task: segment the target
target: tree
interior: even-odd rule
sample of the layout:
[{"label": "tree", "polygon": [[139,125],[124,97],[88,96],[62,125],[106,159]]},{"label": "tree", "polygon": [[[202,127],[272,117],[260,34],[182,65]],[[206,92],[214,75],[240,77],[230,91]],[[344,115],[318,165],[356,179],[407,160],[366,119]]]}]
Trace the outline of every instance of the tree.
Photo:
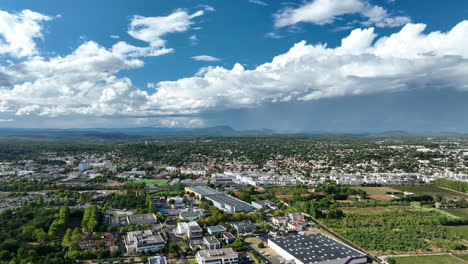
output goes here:
[{"label": "tree", "polygon": [[258,248],[265,248],[265,246],[263,242],[259,242],[261,243],[258,243]]}]

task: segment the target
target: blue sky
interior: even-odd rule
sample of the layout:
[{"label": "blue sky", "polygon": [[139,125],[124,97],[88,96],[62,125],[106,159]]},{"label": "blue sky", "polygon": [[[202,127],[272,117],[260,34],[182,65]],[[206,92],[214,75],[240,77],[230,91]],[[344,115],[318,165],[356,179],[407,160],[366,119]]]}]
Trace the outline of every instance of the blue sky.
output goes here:
[{"label": "blue sky", "polygon": [[417,132],[436,131],[468,132],[468,118],[461,114],[468,110],[468,48],[468,7],[465,0],[450,0],[450,5],[438,0],[419,1],[387,0],[309,0],[305,1],[257,0],[222,0],[126,1],[122,0],[44,1],[2,0],[0,7],[0,127],[115,127],[160,126],[195,127],[229,125],[241,129],[271,128],[287,132],[312,131],[350,132],[404,130]]}]

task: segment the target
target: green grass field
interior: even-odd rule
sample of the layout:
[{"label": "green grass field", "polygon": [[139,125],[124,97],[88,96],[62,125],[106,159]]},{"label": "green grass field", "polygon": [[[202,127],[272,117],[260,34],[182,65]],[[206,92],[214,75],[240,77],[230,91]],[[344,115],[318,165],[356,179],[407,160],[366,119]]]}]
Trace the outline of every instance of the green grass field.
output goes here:
[{"label": "green grass field", "polygon": [[168,180],[164,179],[147,179],[143,180],[138,180],[134,182],[139,183],[145,182],[146,186],[154,185],[159,186],[165,186],[167,184]]},{"label": "green grass field", "polygon": [[388,192],[399,192],[399,190],[389,187],[366,187],[358,186],[356,187],[352,187],[355,189],[362,190],[366,192],[367,194],[372,195],[384,195]]},{"label": "green grass field", "polygon": [[367,187],[357,186],[352,188],[355,188],[353,189],[361,190],[365,191],[368,195],[368,197],[375,200],[384,201],[389,201],[393,199],[392,197],[387,195],[386,193],[389,192],[400,192],[399,190],[389,187]]},{"label": "green grass field", "polygon": [[430,185],[426,184],[427,185],[392,185],[389,187],[402,191],[411,192],[417,195],[429,195],[434,197],[437,195],[441,195],[443,198],[448,199],[453,199],[468,198],[468,195],[459,193],[452,191],[440,188],[434,185]]},{"label": "green grass field", "polygon": [[419,256],[397,257],[393,258],[395,259],[397,264],[466,264],[466,262],[456,257],[449,255],[429,255],[425,256]]},{"label": "green grass field", "polygon": [[442,209],[445,211],[451,214],[459,217],[463,219],[468,219],[468,208],[460,208],[455,209]]}]

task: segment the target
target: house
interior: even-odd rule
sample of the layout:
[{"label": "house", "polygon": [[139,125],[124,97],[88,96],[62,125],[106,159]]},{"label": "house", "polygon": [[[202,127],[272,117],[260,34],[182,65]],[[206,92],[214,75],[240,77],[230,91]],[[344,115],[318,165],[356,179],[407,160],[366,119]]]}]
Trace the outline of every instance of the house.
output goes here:
[{"label": "house", "polygon": [[287,228],[288,230],[293,231],[303,231],[303,225],[302,225],[297,222],[291,222],[293,221],[289,222],[288,221]]},{"label": "house", "polygon": [[126,249],[127,249],[127,253],[131,254],[142,253],[157,252],[165,246],[165,241],[163,237],[159,234],[155,234],[150,230],[145,230],[139,231],[128,232],[124,240]]},{"label": "house", "polygon": [[220,225],[216,225],[218,226],[211,226],[207,228],[209,234],[212,235],[223,232],[226,232],[227,231],[225,227]]},{"label": "house", "polygon": [[273,225],[278,226],[286,226],[289,220],[287,217],[273,217],[272,220]]},{"label": "house", "polygon": [[219,240],[218,240],[213,236],[207,236],[203,238],[203,242],[207,249],[219,249],[221,248],[221,244]]},{"label": "house", "polygon": [[198,264],[238,264],[239,260],[239,257],[237,253],[231,248],[223,248],[219,249],[211,250],[206,250],[198,251],[196,255],[196,259]]},{"label": "house", "polygon": [[300,213],[287,213],[286,216],[290,221],[297,222],[304,224],[308,223],[307,222],[307,219],[306,219],[304,214]]},{"label": "house", "polygon": [[228,232],[223,232],[222,234],[221,232],[221,237],[225,240],[226,244],[229,244],[234,242],[236,238],[232,233]]}]

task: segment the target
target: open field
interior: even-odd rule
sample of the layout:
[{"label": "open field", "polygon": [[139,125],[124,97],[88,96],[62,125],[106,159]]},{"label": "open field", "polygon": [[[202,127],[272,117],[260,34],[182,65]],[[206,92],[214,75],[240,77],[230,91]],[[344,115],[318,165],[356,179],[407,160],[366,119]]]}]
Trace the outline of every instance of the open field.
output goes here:
[{"label": "open field", "polygon": [[[279,256],[274,250],[269,247],[268,246],[266,242],[265,244],[265,248],[259,248],[259,250],[268,253],[271,257]],[[258,243],[262,242],[262,240],[253,237],[249,237],[245,239],[245,242],[254,246],[257,247]]]},{"label": "open field", "polygon": [[411,192],[417,195],[429,195],[434,197],[437,195],[441,195],[443,198],[448,199],[459,199],[463,198],[467,199],[468,195],[456,192],[446,189],[444,189],[434,185],[430,185],[426,184],[427,185],[392,185],[389,187],[402,191]]},{"label": "open field", "polygon": [[145,183],[147,187],[148,186],[152,185],[159,186],[165,186],[167,184],[168,180],[164,179],[146,179],[144,180],[138,180],[134,182],[139,183]]},{"label": "open field", "polygon": [[458,258],[451,255],[427,255],[423,256],[419,256],[397,257],[393,258],[395,259],[397,264],[466,264],[466,262]]},{"label": "open field", "polygon": [[389,201],[393,199],[391,196],[386,195],[387,192],[399,192],[399,190],[389,187],[366,187],[356,186],[358,187],[353,187],[353,189],[361,190],[365,191],[368,195],[368,197],[375,200],[384,201]]},{"label": "open field", "polygon": [[402,211],[411,209],[410,207],[406,206],[401,206],[397,205],[399,206],[392,206],[372,207],[341,207],[337,208],[339,209],[346,213],[349,213],[353,215],[366,215],[380,214],[393,212],[398,211]]},{"label": "open field", "polygon": [[455,209],[442,209],[445,211],[451,214],[459,217],[463,219],[468,219],[468,208],[459,208]]}]

